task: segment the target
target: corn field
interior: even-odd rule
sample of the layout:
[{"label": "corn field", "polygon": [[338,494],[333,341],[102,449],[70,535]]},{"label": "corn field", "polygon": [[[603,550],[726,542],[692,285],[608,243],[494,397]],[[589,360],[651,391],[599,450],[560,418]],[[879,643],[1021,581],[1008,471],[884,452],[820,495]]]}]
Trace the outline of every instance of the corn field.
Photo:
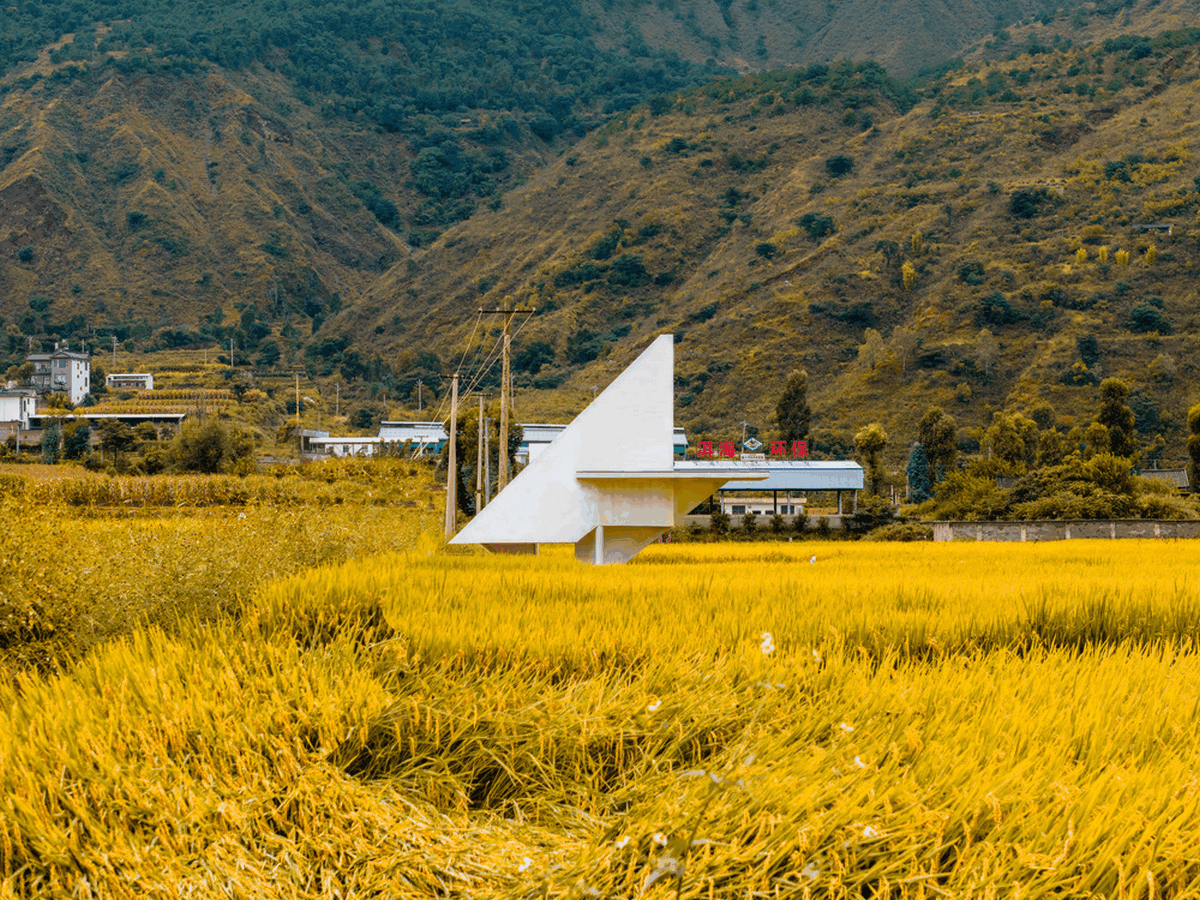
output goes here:
[{"label": "corn field", "polygon": [[224,614],[134,628],[97,646],[59,673],[20,669],[0,689],[0,896],[317,897],[1182,897],[1200,894],[1200,623],[1197,612],[1200,561],[1188,543],[655,545],[626,567],[588,568],[557,547],[531,559],[448,552],[411,530],[403,551],[357,556],[262,580]]}]

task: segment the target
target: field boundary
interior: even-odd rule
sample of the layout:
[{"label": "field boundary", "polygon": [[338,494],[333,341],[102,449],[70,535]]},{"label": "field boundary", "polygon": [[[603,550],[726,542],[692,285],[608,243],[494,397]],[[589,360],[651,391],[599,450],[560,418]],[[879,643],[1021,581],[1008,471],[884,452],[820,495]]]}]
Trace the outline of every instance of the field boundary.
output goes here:
[{"label": "field boundary", "polygon": [[1118,520],[1028,520],[983,522],[941,521],[932,522],[935,542],[959,540],[1014,542],[1083,539],[1187,539],[1200,537],[1200,520],[1154,520],[1140,519]]}]

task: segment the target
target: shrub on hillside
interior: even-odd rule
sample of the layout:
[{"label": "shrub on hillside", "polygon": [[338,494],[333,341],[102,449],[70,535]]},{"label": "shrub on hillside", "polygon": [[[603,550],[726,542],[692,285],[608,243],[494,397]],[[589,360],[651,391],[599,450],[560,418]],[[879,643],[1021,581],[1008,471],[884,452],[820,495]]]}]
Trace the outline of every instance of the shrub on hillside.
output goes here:
[{"label": "shrub on hillside", "polygon": [[901,542],[928,541],[933,540],[933,530],[931,526],[919,523],[903,522],[897,522],[876,529],[865,535],[864,540],[871,541],[897,541]]},{"label": "shrub on hillside", "polygon": [[850,173],[853,169],[855,164],[853,158],[843,154],[837,154],[826,159],[825,163],[825,167],[829,174],[836,178]]},{"label": "shrub on hillside", "polygon": [[253,451],[253,443],[249,436],[240,430],[230,430],[213,418],[202,422],[190,423],[185,426],[176,439],[172,449],[172,456],[176,469],[210,474],[232,470],[241,462],[250,459]]},{"label": "shrub on hillside", "polygon": [[1029,188],[1015,191],[1010,198],[1009,207],[1010,214],[1016,218],[1029,219],[1039,215],[1045,207],[1051,203],[1052,199],[1046,188]]}]

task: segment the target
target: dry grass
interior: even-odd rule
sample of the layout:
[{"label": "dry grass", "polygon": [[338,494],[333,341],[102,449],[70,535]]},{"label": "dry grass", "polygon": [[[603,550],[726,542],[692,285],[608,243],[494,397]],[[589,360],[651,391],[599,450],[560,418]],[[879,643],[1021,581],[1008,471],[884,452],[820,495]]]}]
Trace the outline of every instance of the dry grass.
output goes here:
[{"label": "dry grass", "polygon": [[653,547],[629,567],[592,569],[554,548],[536,560],[440,554],[419,543],[407,552],[316,569],[258,590],[236,617],[176,631],[144,630],[102,648],[60,677],[24,676],[0,693],[0,876],[15,895],[323,897],[946,896],[1190,896],[1200,889],[1196,723],[1195,557],[1188,543],[1108,542],[996,546],[770,545]]}]

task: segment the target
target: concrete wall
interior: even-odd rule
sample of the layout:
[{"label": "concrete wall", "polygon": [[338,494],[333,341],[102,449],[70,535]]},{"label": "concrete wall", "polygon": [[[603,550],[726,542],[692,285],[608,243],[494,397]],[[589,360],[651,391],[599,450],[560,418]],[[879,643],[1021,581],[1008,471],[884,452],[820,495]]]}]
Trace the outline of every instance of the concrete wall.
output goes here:
[{"label": "concrete wall", "polygon": [[1008,521],[973,523],[967,522],[933,522],[934,541],[968,540],[981,541],[1042,541],[1072,539],[1113,539],[1142,538],[1179,539],[1200,537],[1200,520],[1059,520],[1055,521]]},{"label": "concrete wall", "polygon": [[[707,529],[711,523],[711,517],[708,513],[702,515],[688,515],[683,517],[679,524],[686,526],[694,524]],[[834,514],[829,514],[823,516],[828,522],[832,530],[838,530],[842,528],[844,517]],[[759,531],[769,531],[772,516],[759,514],[756,525]],[[822,515],[814,514],[807,517],[806,530],[815,532],[818,520]],[[741,527],[741,515],[730,515],[730,530],[736,530]],[[784,520],[787,524],[787,530],[791,530],[794,517],[789,515],[783,515]]]}]

